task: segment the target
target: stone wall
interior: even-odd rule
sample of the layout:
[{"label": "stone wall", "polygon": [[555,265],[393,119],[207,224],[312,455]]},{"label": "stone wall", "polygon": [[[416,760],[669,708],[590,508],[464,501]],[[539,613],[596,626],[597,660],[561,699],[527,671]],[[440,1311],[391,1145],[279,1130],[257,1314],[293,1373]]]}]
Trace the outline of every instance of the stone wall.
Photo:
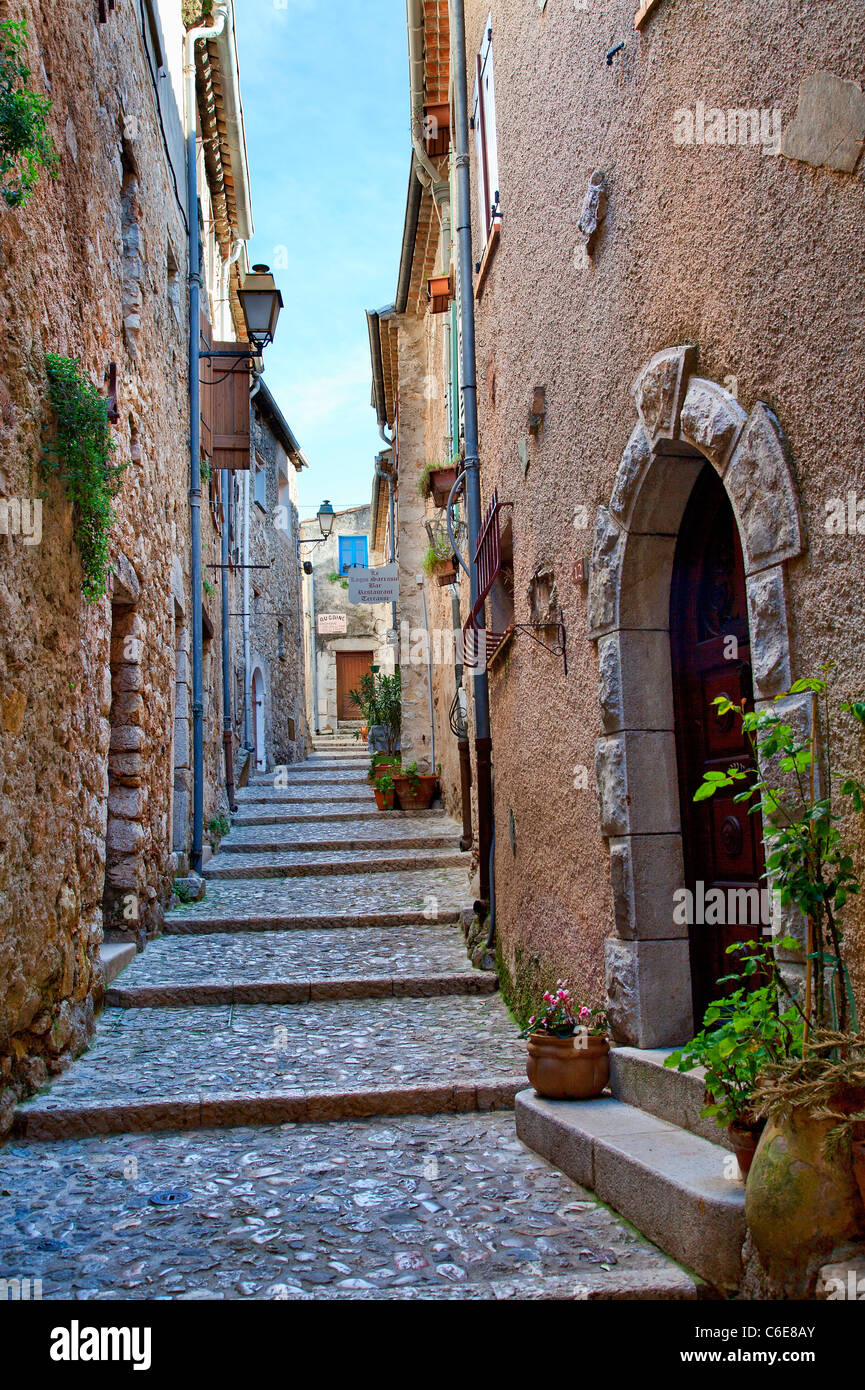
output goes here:
[{"label": "stone wall", "polygon": [[[502,229],[477,305],[483,488],[513,503],[516,621],[529,621],[531,581],[540,569],[552,573],[568,628],[568,670],[521,634],[491,676],[497,837],[496,868],[499,934],[513,999],[523,1008],[538,985],[565,976],[596,997],[604,992],[604,941],[616,937],[610,860],[595,792],[595,742],[604,736],[597,647],[590,639],[587,589],[573,581],[574,562],[591,555],[599,508],[610,509],[620,465],[635,424],[634,384],[656,352],[693,344],[695,376],[717,384],[750,419],[764,402],[779,423],[797,492],[805,545],[783,561],[792,678],[811,674],[827,656],[837,661],[837,698],[857,697],[865,686],[865,656],[857,634],[865,540],[856,520],[833,535],[825,525],[832,499],[865,498],[862,369],[865,322],[861,199],[862,97],[861,62],[865,17],[852,7],[766,6],[758,0],[707,0],[698,7],[661,0],[640,34],[633,31],[635,0],[618,0],[611,6],[531,5],[505,0],[493,7]],[[865,984],[865,902],[846,908],[848,958],[861,994]],[[648,544],[632,598],[658,603],[663,634],[663,564],[653,563]],[[467,3],[469,83],[489,10],[488,0]],[[835,750],[839,765],[861,770],[865,748],[855,726],[842,726]],[[594,170],[604,173],[609,205],[593,232],[583,215]],[[732,443],[711,411],[697,443],[707,457]],[[528,430],[537,386],[545,387],[546,413],[539,433]],[[707,138],[706,112],[723,111],[726,139]],[[862,824],[846,823],[862,871]],[[614,32],[626,41],[610,66],[602,60]],[[651,667],[637,667],[629,675],[651,681]],[[767,591],[760,602],[767,614],[775,601]]]},{"label": "stone wall", "polygon": [[0,1122],[7,1122],[16,1095],[39,1085],[85,1043],[103,990],[99,957],[104,889],[112,920],[138,940],[158,929],[170,888],[171,749],[174,665],[171,557],[188,555],[186,368],[185,324],[169,294],[168,264],[185,277],[185,212],[175,198],[133,6],[119,6],[102,25],[90,3],[68,6],[61,26],[37,4],[23,0],[14,13],[28,22],[34,83],[53,100],[49,124],[61,160],[57,180],[44,180],[21,211],[0,210],[0,306],[5,328],[0,360],[0,492],[5,497],[32,497],[40,490],[39,459],[52,430],[44,363],[48,351],[79,358],[84,372],[103,391],[110,363],[117,365],[116,458],[127,464],[112,537],[113,591],[92,606],[83,602],[71,507],[56,476],[44,488],[41,543],[25,546],[19,536],[0,536],[0,689],[2,693],[2,824],[0,852]]}]

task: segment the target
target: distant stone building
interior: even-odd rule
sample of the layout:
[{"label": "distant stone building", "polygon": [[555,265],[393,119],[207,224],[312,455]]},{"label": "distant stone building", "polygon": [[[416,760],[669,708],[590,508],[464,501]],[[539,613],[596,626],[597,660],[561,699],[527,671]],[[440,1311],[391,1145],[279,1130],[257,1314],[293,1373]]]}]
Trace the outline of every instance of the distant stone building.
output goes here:
[{"label": "distant stone building", "polygon": [[254,770],[270,770],[305,758],[308,744],[308,729],[306,721],[297,492],[297,474],[309,464],[263,378],[253,388],[251,407],[252,470],[236,474],[233,489],[233,556],[237,563],[259,566],[253,570],[235,569],[233,576],[234,607],[231,614],[234,738],[238,771],[249,753]]},{"label": "distant stone building", "polygon": [[[393,649],[387,638],[391,623],[390,604],[371,605],[351,604],[348,600],[348,572],[353,566],[368,567],[370,562],[370,507],[366,506],[337,511],[330,538],[317,544],[301,544],[301,558],[312,566],[312,574],[304,576],[303,596],[306,663],[307,713],[312,733],[336,733],[342,725],[358,725],[361,714],[349,696],[373,663],[387,670],[393,670]],[[318,541],[322,534],[316,518],[301,523],[301,542]]]}]

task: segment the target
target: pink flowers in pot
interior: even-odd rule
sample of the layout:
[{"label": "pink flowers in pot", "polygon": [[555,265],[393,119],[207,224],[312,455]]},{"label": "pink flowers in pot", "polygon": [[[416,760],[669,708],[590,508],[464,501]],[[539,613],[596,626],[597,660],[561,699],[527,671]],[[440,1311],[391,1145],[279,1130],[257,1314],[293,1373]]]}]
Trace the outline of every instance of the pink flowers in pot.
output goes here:
[{"label": "pink flowers in pot", "polygon": [[606,1033],[607,1023],[605,1011],[584,1003],[580,1004],[572,999],[568,980],[558,980],[554,990],[543,993],[542,1006],[537,1015],[531,1017],[521,1036],[528,1037],[534,1033],[543,1033],[558,1037],[570,1037],[581,1033],[598,1036]]}]

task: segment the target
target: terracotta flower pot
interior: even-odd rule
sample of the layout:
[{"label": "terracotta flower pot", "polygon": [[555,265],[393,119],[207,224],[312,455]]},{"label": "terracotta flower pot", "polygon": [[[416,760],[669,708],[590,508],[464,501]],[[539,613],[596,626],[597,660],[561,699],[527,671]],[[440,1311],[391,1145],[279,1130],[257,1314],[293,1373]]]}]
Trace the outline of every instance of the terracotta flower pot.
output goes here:
[{"label": "terracotta flower pot", "polygon": [[377,806],[379,810],[391,810],[394,806],[394,798],[395,794],[393,789],[387,792],[384,792],[375,787],[375,797]]},{"label": "terracotta flower pot", "polygon": [[610,1082],[609,1041],[604,1036],[580,1035],[562,1038],[540,1033],[532,1033],[528,1039],[527,1076],[537,1095],[548,1098],[588,1099],[598,1097]]},{"label": "terracotta flower pot", "polygon": [[736,1156],[742,1180],[746,1181],[764,1127],[763,1123],[752,1126],[734,1122],[727,1128],[732,1147]]},{"label": "terracotta flower pot", "polygon": [[456,559],[452,558],[436,567],[435,572],[437,583],[440,587],[447,586],[453,584],[457,577],[457,564]]},{"label": "terracotta flower pot", "polygon": [[418,776],[414,784],[408,776],[395,776],[394,781],[401,808],[408,811],[417,810],[425,810],[429,808],[434,797],[438,783],[436,775],[427,774]]},{"label": "terracotta flower pot", "polygon": [[364,723],[361,728],[361,741],[366,742],[369,736],[369,726]]},{"label": "terracotta flower pot", "polygon": [[374,771],[368,773],[368,780],[372,782],[385,775],[393,776],[395,770],[398,771],[400,765],[398,761],[387,759],[376,763]]},{"label": "terracotta flower pot", "polygon": [[437,508],[442,508],[446,506],[451,491],[456,481],[457,474],[455,466],[450,468],[433,470],[429,475],[428,484],[430,493]]},{"label": "terracotta flower pot", "polygon": [[863,1205],[865,1207],[865,1140],[852,1142],[852,1167]]}]

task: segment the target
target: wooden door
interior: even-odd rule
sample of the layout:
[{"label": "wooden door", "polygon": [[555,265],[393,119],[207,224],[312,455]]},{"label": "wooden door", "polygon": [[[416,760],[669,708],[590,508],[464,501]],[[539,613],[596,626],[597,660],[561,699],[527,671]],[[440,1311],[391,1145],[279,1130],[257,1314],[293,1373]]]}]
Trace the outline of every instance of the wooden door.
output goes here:
[{"label": "wooden door", "polygon": [[[758,904],[762,904],[764,862],[761,818],[733,800],[742,783],[698,804],[692,800],[706,770],[753,767],[753,760],[736,715],[719,716],[711,701],[724,694],[737,704],[743,697],[751,709],[753,700],[744,567],[738,531],[729,500],[712,466],[707,464],[696,484],[684,516],[676,550],[671,598],[671,645],[677,749],[686,885],[693,895],[696,917],[690,928],[690,950],[695,1022],[699,1027],[708,1003],[730,989],[716,984],[736,964],[725,952],[733,942],[759,939],[761,932]],[[714,907],[701,913],[700,906],[709,895]],[[733,890],[752,890],[749,897]]]},{"label": "wooden door", "polygon": [[359,721],[362,717],[361,712],[350,696],[350,691],[358,688],[361,678],[371,670],[374,655],[374,651],[362,651],[346,652],[338,651],[336,655],[337,667],[337,701],[338,721]]}]

